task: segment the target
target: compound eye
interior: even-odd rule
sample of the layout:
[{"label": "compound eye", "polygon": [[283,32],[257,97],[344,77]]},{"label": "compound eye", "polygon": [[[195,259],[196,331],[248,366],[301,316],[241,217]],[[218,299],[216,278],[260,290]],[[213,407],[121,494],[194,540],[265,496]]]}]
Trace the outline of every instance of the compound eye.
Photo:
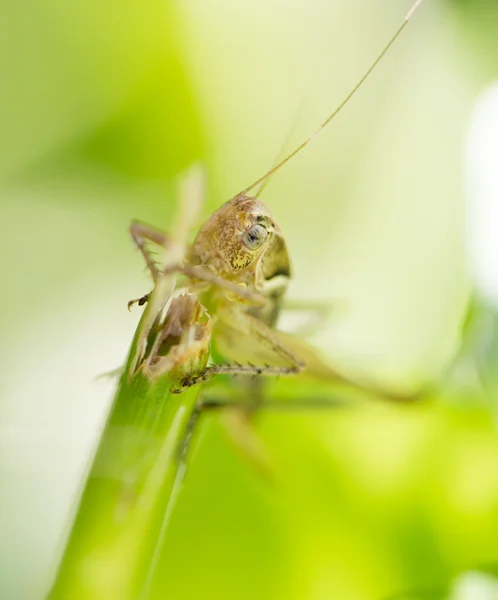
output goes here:
[{"label": "compound eye", "polygon": [[259,248],[265,241],[268,236],[268,232],[265,227],[259,224],[255,224],[243,234],[242,239],[243,242],[249,250],[255,250]]}]

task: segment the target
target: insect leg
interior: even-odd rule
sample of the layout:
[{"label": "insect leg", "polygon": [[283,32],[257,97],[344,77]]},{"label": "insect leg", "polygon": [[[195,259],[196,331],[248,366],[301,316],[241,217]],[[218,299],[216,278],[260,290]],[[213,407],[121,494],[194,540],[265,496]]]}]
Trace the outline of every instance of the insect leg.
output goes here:
[{"label": "insect leg", "polygon": [[142,254],[153,279],[155,282],[160,272],[151,254],[144,242],[149,241],[164,248],[167,244],[169,239],[166,233],[154,227],[139,221],[133,221],[130,226],[130,233],[134,242]]},{"label": "insect leg", "polygon": [[254,409],[251,402],[241,401],[224,402],[202,396],[191,415],[182,440],[178,447],[178,456],[179,472],[185,473],[189,452],[201,418],[205,415],[217,409],[221,411],[225,428],[232,442],[245,458],[250,460],[251,464],[263,474],[269,475],[269,462],[265,447],[247,421],[248,413]]},{"label": "insect leg", "polygon": [[194,280],[199,280],[231,292],[235,295],[257,305],[267,303],[267,298],[254,290],[243,287],[231,281],[221,277],[206,267],[198,266],[182,265],[184,266],[177,266],[176,270],[181,273]]},{"label": "insect leg", "polygon": [[[184,473],[190,449],[201,418],[205,415],[216,412],[237,411],[244,417],[256,410],[298,411],[303,410],[329,410],[354,406],[354,402],[338,396],[330,397],[302,397],[291,399],[284,397],[273,396],[269,398],[263,398],[255,405],[253,401],[247,401],[247,395],[238,394],[229,398],[219,398],[203,395],[198,402],[189,420],[182,440],[178,448],[178,461],[181,469]],[[267,471],[267,457],[263,455],[261,443],[257,438],[248,435],[248,423],[244,419],[243,439],[241,440],[239,427],[235,434],[230,432],[230,426],[228,429],[231,439],[253,464]],[[232,426],[235,422],[231,420],[227,425]]]},{"label": "insect leg", "polygon": [[294,374],[298,373],[301,368],[293,366],[286,367],[266,365],[265,366],[247,365],[217,364],[206,367],[203,372],[196,376],[188,377],[184,378],[181,382],[181,388],[171,390],[175,393],[180,393],[192,386],[207,381],[216,375],[259,375],[276,376]]},{"label": "insect leg", "polygon": [[[286,411],[314,409],[331,409],[349,407],[354,405],[358,402],[339,396],[301,396],[297,398],[289,398],[285,396],[272,395],[272,398],[262,398],[257,404],[257,409],[267,410]],[[241,394],[233,395],[229,398],[221,398],[211,397],[206,393],[199,402],[197,408],[200,413],[208,411],[221,410],[228,408],[233,408],[245,411],[250,410],[254,410],[254,403],[246,401],[246,396]]]},{"label": "insect leg", "polygon": [[[151,252],[146,245],[147,240],[158,246],[165,248],[170,241],[170,237],[166,233],[159,229],[140,221],[134,220],[130,226],[130,233],[135,244],[140,251],[146,263],[148,269],[155,283],[162,272],[158,267]],[[148,302],[150,292],[141,297],[128,301],[128,311],[135,304],[142,306]]]},{"label": "insect leg", "polygon": [[[304,368],[305,362],[285,344],[277,333],[261,321],[246,313],[233,314],[228,312],[215,335],[219,339],[226,337],[224,344],[225,348],[222,354],[232,359],[231,352],[241,348],[234,346],[233,339],[242,340],[242,360],[248,363],[243,365],[236,362],[232,364],[217,364],[208,366],[204,371],[194,376],[187,376],[180,383],[180,387],[174,391],[178,393],[196,384],[205,382],[217,375],[258,375],[275,376],[297,374]],[[261,358],[260,364],[252,364],[249,359],[256,361]]]},{"label": "insect leg", "polygon": [[[153,274],[153,278],[159,275],[167,275],[175,273],[182,274],[193,280],[202,281],[231,292],[238,297],[248,301],[249,304],[261,305],[267,302],[266,297],[253,290],[243,287],[229,280],[223,278],[205,267],[175,264],[170,266],[166,270],[159,271],[153,261],[149,253],[145,247],[140,248],[145,258],[148,268]],[[140,298],[132,300],[128,303],[129,310],[133,304],[137,303],[140,307],[148,301],[149,294],[146,294]]]}]

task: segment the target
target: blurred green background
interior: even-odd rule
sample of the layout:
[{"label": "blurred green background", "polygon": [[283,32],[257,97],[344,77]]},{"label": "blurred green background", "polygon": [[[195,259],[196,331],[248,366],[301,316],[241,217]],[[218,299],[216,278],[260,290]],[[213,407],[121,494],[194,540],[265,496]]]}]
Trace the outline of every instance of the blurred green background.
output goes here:
[{"label": "blurred green background", "polygon": [[[148,291],[150,284],[126,230],[133,217],[168,228],[175,208],[175,177],[193,161],[202,160],[208,173],[206,215],[249,184],[311,132],[347,94],[406,14],[410,3],[398,0],[255,0],[245,3],[224,0],[87,2],[3,0],[1,21],[0,168],[2,292],[1,296],[0,461],[0,596],[9,600],[41,598],[50,583],[88,463],[112,397],[114,383],[94,377],[123,363],[139,314],[126,311],[127,301]],[[257,427],[277,468],[274,482],[265,481],[230,446],[216,418],[208,419],[170,523],[154,589],[156,597],[189,598],[382,599],[400,590],[445,589],[459,573],[498,563],[498,431],[479,389],[463,374],[465,387],[449,386],[435,402],[410,408],[375,403],[364,409],[260,416]],[[482,88],[498,74],[498,11],[494,3],[483,1],[428,0],[368,84],[319,138],[272,180],[264,195],[287,237],[295,269],[291,298],[330,300],[338,308],[314,342],[347,374],[372,377],[392,389],[407,391],[444,376],[458,351],[472,283],[465,256],[464,150],[471,110]]]}]

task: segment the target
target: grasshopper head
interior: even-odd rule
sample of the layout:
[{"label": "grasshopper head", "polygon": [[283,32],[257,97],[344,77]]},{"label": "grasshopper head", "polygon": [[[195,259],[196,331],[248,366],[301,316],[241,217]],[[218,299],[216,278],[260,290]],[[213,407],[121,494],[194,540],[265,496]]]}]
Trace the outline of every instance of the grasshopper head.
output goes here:
[{"label": "grasshopper head", "polygon": [[290,276],[290,263],[286,246],[279,227],[268,207],[257,199],[241,194],[225,204],[212,215],[198,233],[191,248],[189,259],[192,265],[210,266],[221,276],[231,279],[244,280],[249,283],[250,278],[256,287],[261,288],[264,282],[278,275]]}]

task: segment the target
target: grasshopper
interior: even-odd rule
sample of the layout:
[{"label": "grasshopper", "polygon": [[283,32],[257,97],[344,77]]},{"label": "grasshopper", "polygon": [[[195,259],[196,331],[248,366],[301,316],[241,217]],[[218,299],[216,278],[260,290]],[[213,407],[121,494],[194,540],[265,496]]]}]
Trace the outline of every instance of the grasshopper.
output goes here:
[{"label": "grasshopper", "polygon": [[[401,398],[377,389],[375,385],[361,384],[340,374],[327,363],[314,348],[298,337],[277,330],[278,317],[284,305],[284,300],[292,270],[287,245],[281,229],[271,211],[259,198],[262,188],[253,196],[248,195],[254,188],[261,186],[315,138],[331,121],[363,84],[401,33],[423,0],[416,1],[395,33],[353,89],[317,130],[281,161],[213,213],[200,229],[182,258],[162,272],[157,266],[147,244],[152,243],[167,249],[171,240],[165,232],[139,221],[134,221],[130,227],[131,236],[144,258],[155,283],[166,273],[182,275],[182,283],[176,292],[197,298],[203,314],[210,315],[210,351],[216,362],[197,369],[187,369],[178,380],[178,387],[172,391],[179,393],[194,385],[203,383],[218,375],[249,376],[284,376],[302,374],[348,384],[360,389],[397,399]],[[247,400],[248,393],[253,402],[243,403],[237,400],[217,403],[200,398],[195,411],[197,417],[204,409],[235,404],[249,406],[265,406],[258,380],[253,382],[251,378],[241,377]],[[150,294],[128,303],[142,305],[149,301]]]}]

